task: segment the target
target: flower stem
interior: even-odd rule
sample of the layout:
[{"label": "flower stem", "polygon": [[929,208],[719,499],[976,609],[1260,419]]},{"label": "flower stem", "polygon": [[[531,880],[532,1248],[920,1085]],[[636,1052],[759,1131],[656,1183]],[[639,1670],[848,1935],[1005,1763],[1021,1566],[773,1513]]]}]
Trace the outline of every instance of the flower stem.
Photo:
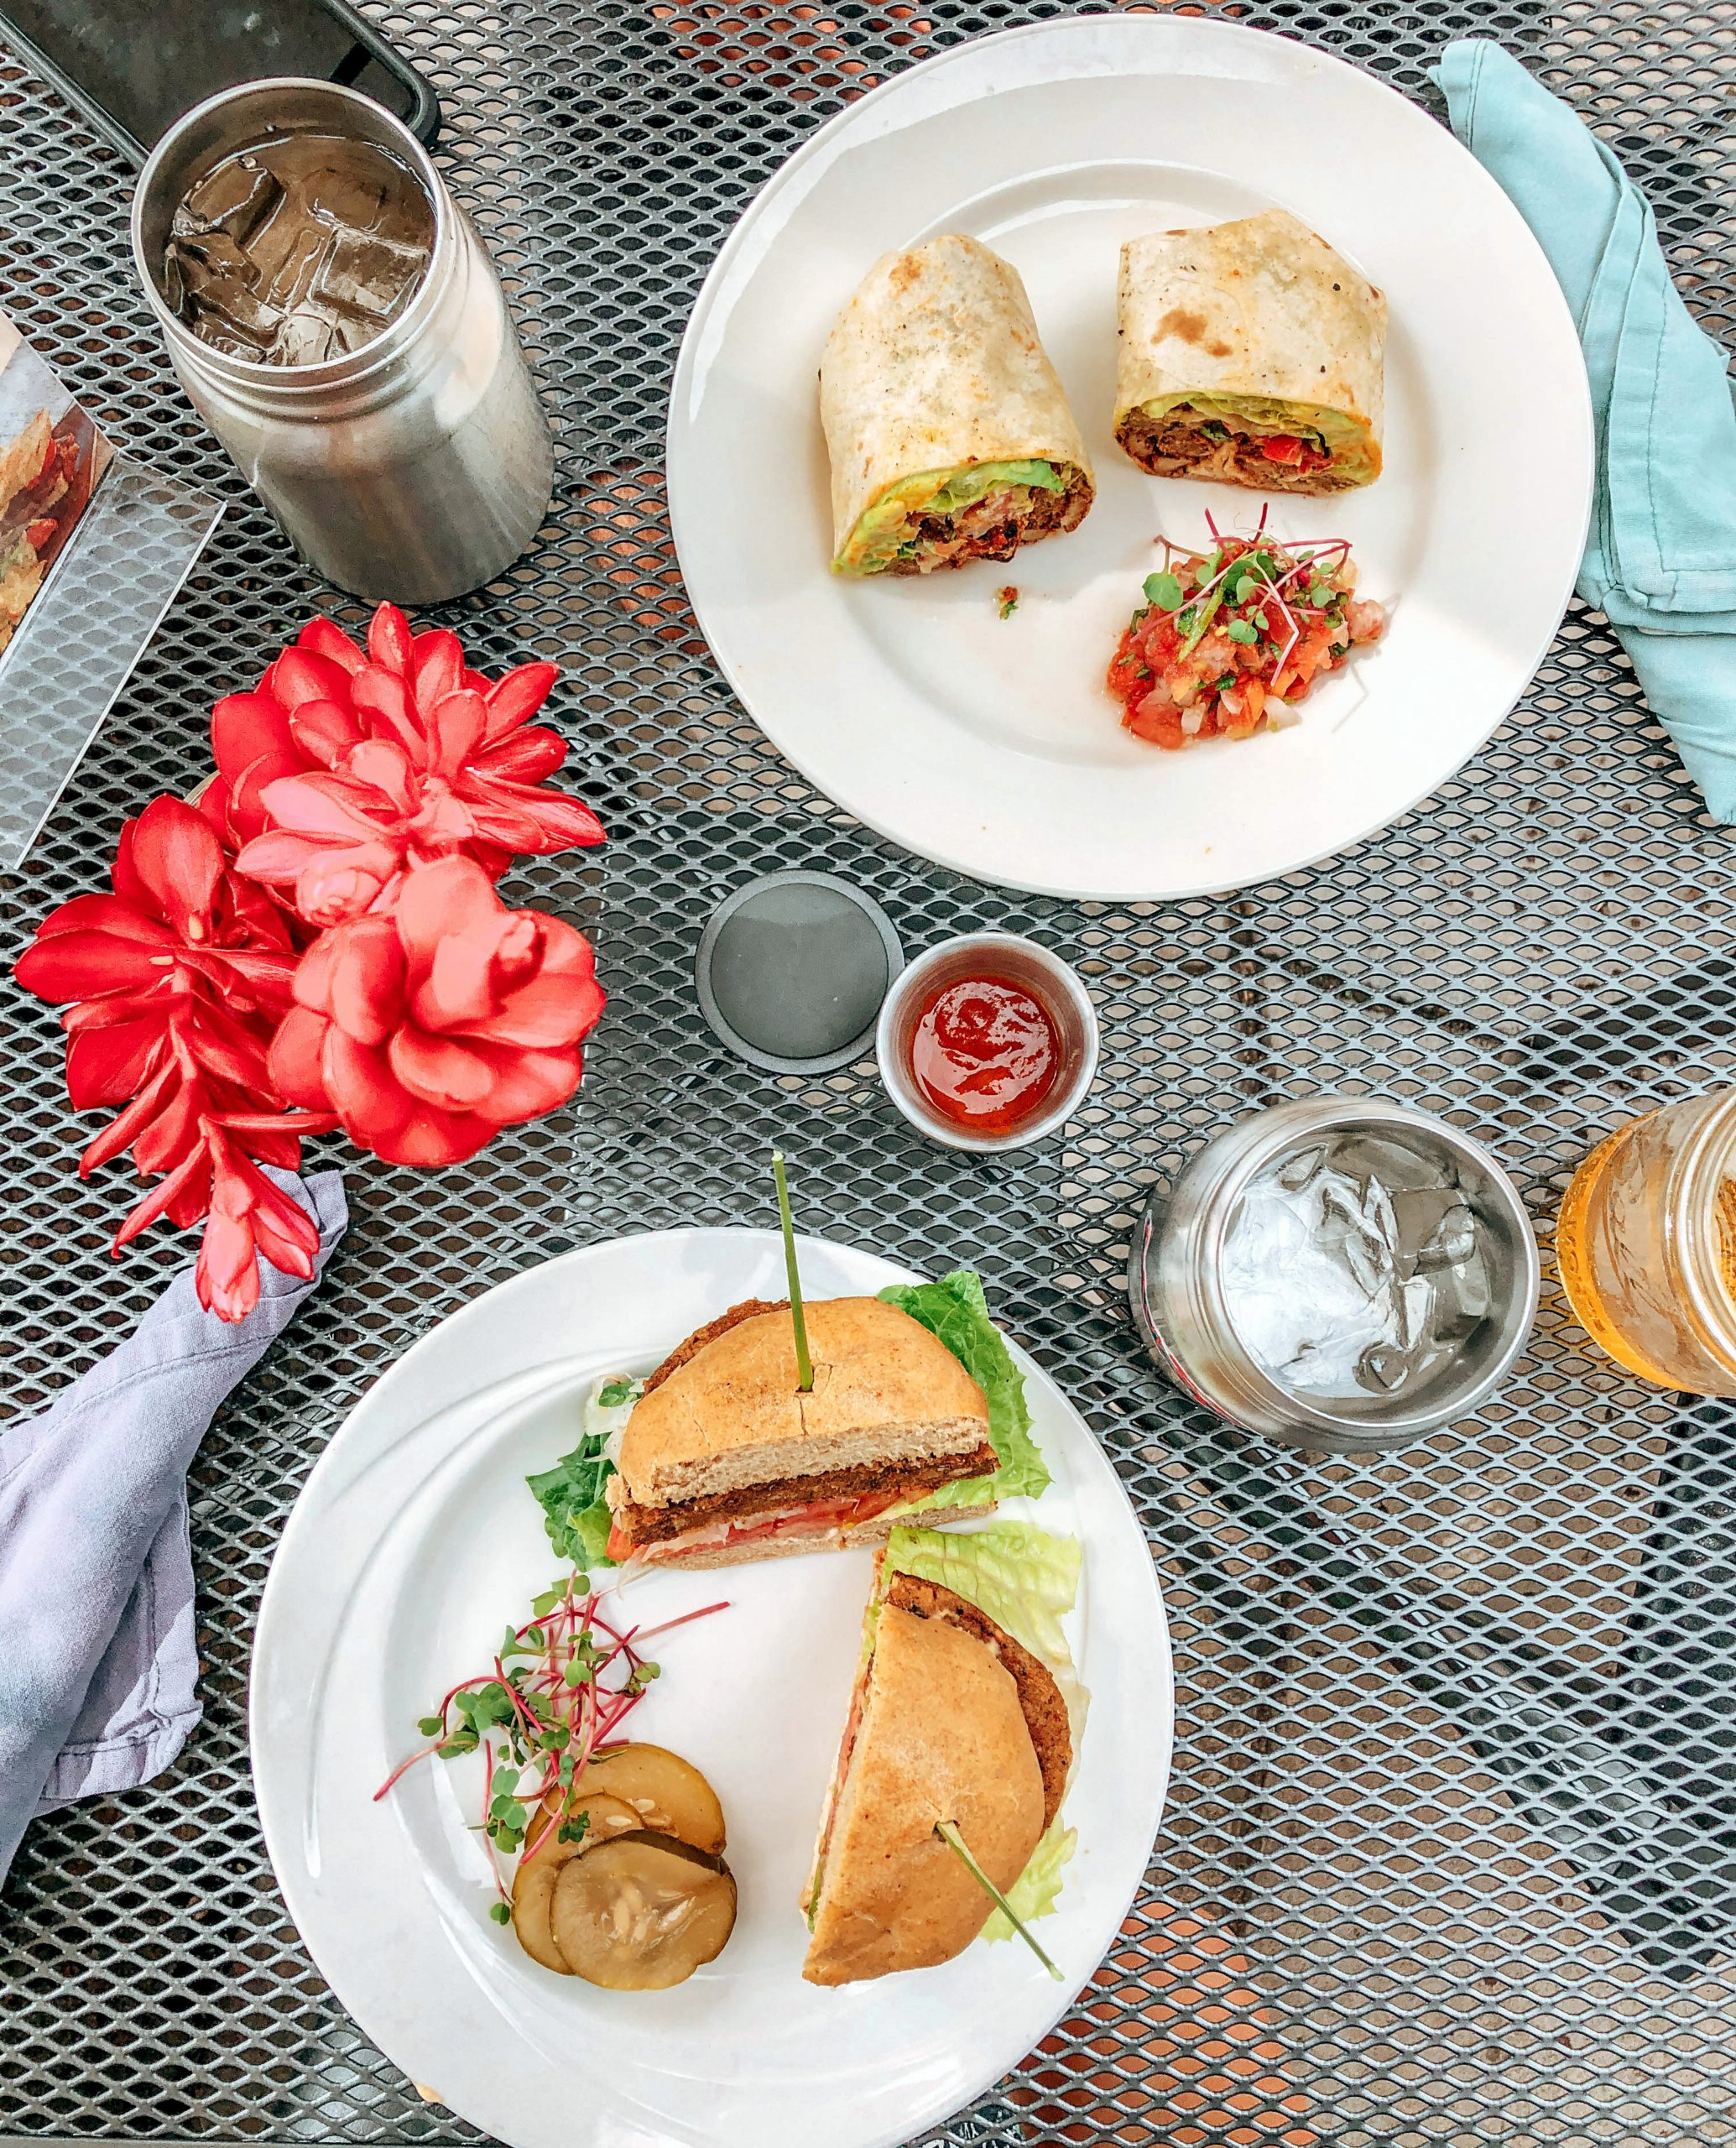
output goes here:
[{"label": "flower stem", "polygon": [[966,1844],[955,1822],[943,1819],[936,1822],[935,1833],[955,1852],[973,1879],[990,1897],[1055,1980],[1063,1981],[1062,1971],[1041,1947],[998,1888],[991,1881]]}]

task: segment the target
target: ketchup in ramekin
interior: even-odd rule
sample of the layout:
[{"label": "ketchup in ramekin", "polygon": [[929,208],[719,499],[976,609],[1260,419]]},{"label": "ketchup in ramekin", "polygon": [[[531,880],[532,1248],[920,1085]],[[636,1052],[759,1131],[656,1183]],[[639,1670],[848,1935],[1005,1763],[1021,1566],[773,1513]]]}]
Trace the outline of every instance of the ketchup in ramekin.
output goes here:
[{"label": "ketchup in ramekin", "polygon": [[1029,988],[1007,975],[984,974],[946,981],[924,998],[919,1008],[910,1035],[910,1070],[919,1092],[936,1113],[978,1134],[1008,1133],[1039,1111],[1054,1088],[1064,1056],[1056,1024],[1045,1004]]}]

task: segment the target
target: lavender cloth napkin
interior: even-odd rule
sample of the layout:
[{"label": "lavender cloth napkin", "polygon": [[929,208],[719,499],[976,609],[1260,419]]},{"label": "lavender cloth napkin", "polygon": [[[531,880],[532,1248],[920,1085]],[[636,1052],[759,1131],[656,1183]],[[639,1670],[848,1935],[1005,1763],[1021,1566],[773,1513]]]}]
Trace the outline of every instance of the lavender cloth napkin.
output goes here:
[{"label": "lavender cloth napkin", "polygon": [[200,1717],[185,1473],[221,1402],[285,1327],[316,1282],[348,1222],[341,1177],[334,1170],[301,1179],[274,1170],[268,1174],[314,1217],[321,1237],[313,1281],[300,1282],[260,1262],[261,1300],[246,1320],[231,1326],[199,1306],[190,1268],[173,1281],[127,1339],[36,1416],[0,1429],[0,1883],[29,1819],[76,1800],[139,1786],[172,1761]]}]

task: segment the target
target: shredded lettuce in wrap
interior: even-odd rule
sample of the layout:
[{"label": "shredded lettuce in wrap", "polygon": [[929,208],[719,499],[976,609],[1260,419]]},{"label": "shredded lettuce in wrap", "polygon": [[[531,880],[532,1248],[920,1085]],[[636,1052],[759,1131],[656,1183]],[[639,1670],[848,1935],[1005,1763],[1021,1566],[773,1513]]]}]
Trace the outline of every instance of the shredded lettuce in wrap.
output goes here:
[{"label": "shredded lettuce in wrap", "polygon": [[1370,460],[1369,435],[1366,424],[1341,411],[1321,406],[1261,396],[1183,390],[1156,397],[1139,406],[1155,422],[1183,404],[1206,419],[1237,419],[1254,433],[1316,436],[1321,446],[1342,469],[1355,471]]},{"label": "shredded lettuce in wrap", "polygon": [[1066,489],[1067,478],[1046,458],[1030,458],[985,462],[917,474],[886,488],[863,512],[833,564],[835,571],[865,575],[879,571],[901,555],[915,556],[915,541],[909,536],[910,524],[924,514],[950,514],[976,503],[996,487],[1005,486],[1059,493]]},{"label": "shredded lettuce in wrap", "polygon": [[933,1284],[889,1286],[878,1294],[935,1334],[983,1389],[988,1404],[989,1441],[1000,1461],[994,1475],[956,1483],[893,1509],[895,1514],[916,1515],[946,1508],[966,1507],[1019,1496],[1039,1497],[1052,1480],[1031,1434],[1023,1379],[988,1312],[982,1281],[972,1271],[958,1269]]}]

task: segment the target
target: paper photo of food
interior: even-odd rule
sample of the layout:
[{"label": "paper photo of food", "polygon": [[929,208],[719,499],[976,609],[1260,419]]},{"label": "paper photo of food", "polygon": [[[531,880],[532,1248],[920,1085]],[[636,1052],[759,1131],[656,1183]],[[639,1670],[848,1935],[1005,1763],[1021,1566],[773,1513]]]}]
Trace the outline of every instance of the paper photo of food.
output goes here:
[{"label": "paper photo of food", "polygon": [[4,315],[0,314],[0,652],[8,644],[88,503],[93,488],[112,456],[109,445],[56,377]]},{"label": "paper photo of food", "polygon": [[1380,475],[1387,300],[1325,240],[1288,212],[1275,210],[1233,222],[1141,236],[1121,249],[1114,438],[1132,460],[1152,474],[1218,482],[1269,492],[1324,495],[1368,485]]},{"label": "paper photo of food", "polygon": [[831,466],[834,572],[854,576],[920,575],[977,560],[1007,561],[1024,545],[1075,529],[1092,505],[1095,487],[1089,457],[1056,373],[1041,342],[1022,279],[1011,265],[972,237],[949,233],[878,259],[839,315],[826,346],[819,377],[821,419]]}]

